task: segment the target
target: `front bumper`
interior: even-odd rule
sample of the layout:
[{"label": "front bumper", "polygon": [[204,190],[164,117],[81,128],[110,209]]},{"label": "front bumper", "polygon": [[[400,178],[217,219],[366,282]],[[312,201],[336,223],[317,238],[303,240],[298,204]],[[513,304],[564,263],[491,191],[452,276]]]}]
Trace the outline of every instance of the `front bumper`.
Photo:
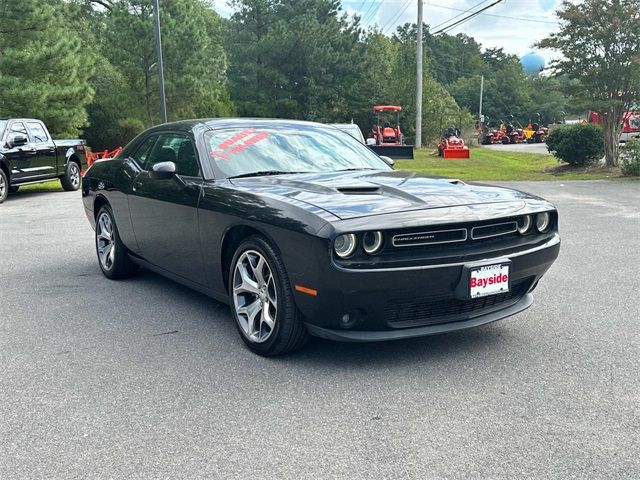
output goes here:
[{"label": "front bumper", "polygon": [[[330,268],[320,270],[313,277],[307,269],[304,279],[292,277],[292,282],[317,289],[316,297],[295,291],[296,304],[304,316],[309,333],[332,340],[357,341],[388,340],[430,335],[463,329],[486,324],[515,314],[529,307],[533,300],[531,292],[558,256],[560,245],[560,238],[557,234],[543,244],[508,255],[482,259],[480,263],[488,264],[510,261],[511,292],[475,300],[456,298],[455,290],[462,280],[466,265],[479,263],[477,261],[415,267],[362,270],[341,269],[332,264]],[[348,313],[358,320],[345,325],[341,320]]]},{"label": "front bumper", "polygon": [[306,324],[309,331],[312,335],[331,340],[354,342],[384,341],[419,337],[440,334],[484,325],[516,314],[530,307],[533,302],[533,296],[528,292],[516,303],[506,308],[466,320],[455,321],[420,327],[407,328],[394,330],[373,331],[351,330],[334,330],[320,327],[310,324]]}]

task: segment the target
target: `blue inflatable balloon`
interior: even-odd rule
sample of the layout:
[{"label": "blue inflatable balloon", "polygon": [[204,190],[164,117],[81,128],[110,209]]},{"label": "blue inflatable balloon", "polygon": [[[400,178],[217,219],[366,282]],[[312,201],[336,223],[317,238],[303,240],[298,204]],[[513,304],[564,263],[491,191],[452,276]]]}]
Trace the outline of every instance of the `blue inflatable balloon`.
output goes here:
[{"label": "blue inflatable balloon", "polygon": [[536,75],[543,70],[545,65],[545,61],[543,57],[536,53],[530,52],[523,56],[520,60],[520,62],[526,75]]}]

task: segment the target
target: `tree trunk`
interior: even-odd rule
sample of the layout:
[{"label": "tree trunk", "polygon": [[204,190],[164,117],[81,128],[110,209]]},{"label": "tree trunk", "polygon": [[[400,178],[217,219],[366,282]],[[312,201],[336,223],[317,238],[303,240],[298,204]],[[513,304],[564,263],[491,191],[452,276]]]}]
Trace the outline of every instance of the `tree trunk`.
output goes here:
[{"label": "tree trunk", "polygon": [[619,140],[622,129],[622,118],[624,107],[614,106],[602,115],[603,123],[605,150],[605,164],[609,167],[617,166],[619,153]]}]

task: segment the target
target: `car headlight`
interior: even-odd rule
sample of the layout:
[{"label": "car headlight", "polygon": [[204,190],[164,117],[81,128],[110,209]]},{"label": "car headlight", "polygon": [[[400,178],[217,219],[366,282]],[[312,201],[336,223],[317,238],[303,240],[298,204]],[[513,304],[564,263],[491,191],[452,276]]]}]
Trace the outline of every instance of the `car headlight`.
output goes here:
[{"label": "car headlight", "polygon": [[363,247],[364,251],[368,254],[372,255],[380,251],[383,245],[383,234],[379,231],[371,231],[364,234],[362,239]]},{"label": "car headlight", "polygon": [[529,232],[532,226],[533,222],[532,216],[531,215],[527,215],[522,217],[521,216],[518,220],[517,225],[518,232],[523,235]]},{"label": "car headlight", "polygon": [[539,232],[543,233],[548,230],[551,222],[551,218],[549,213],[547,212],[543,212],[545,213],[540,213],[536,215],[536,227]]},{"label": "car headlight", "polygon": [[357,247],[357,239],[356,235],[351,233],[352,234],[347,234],[339,235],[334,241],[334,250],[337,255],[342,258],[347,258],[352,255],[355,251]]}]

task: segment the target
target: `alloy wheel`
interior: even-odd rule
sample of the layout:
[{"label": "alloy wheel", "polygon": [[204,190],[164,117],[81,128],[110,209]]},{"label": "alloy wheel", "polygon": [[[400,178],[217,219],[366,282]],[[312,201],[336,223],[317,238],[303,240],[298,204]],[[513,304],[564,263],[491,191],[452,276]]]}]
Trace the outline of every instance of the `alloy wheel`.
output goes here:
[{"label": "alloy wheel", "polygon": [[76,190],[79,186],[80,182],[80,172],[78,167],[76,163],[72,162],[69,167],[69,174],[71,183]]},{"label": "alloy wheel", "polygon": [[100,262],[103,269],[107,271],[111,270],[113,268],[115,259],[115,252],[114,231],[112,219],[107,212],[103,212],[99,217],[96,226],[96,245]]},{"label": "alloy wheel", "polygon": [[257,343],[265,342],[274,331],[277,315],[277,290],[275,280],[267,261],[263,255],[255,250],[246,250],[238,259],[235,265],[232,284],[233,290],[232,294],[236,315],[236,319],[247,338],[251,341]]},{"label": "alloy wheel", "polygon": [[4,177],[3,175],[0,175],[0,199],[4,198],[5,193],[7,188],[7,186],[5,182]]}]

